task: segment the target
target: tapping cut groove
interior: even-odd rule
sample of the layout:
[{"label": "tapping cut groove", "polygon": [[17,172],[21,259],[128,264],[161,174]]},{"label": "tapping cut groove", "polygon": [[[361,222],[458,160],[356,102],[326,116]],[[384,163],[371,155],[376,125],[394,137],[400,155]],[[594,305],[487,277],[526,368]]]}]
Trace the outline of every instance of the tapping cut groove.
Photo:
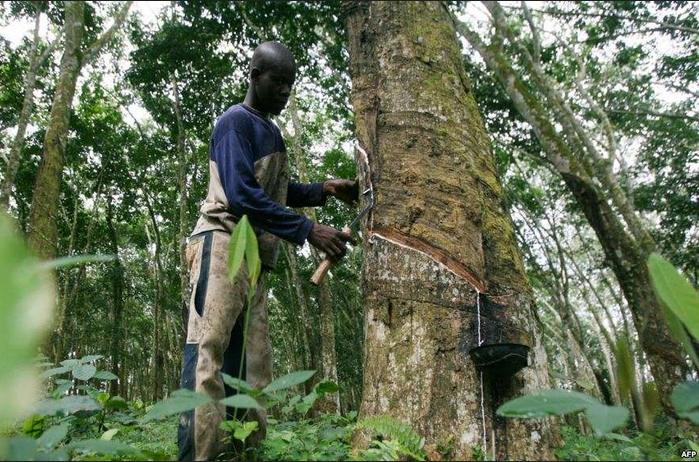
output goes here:
[{"label": "tapping cut groove", "polygon": [[485,283],[480,280],[462,263],[448,255],[446,252],[418,238],[407,235],[395,229],[388,227],[377,227],[369,231],[371,236],[372,235],[393,243],[422,253],[445,267],[451,272],[468,283],[479,293],[487,293],[487,288]]}]

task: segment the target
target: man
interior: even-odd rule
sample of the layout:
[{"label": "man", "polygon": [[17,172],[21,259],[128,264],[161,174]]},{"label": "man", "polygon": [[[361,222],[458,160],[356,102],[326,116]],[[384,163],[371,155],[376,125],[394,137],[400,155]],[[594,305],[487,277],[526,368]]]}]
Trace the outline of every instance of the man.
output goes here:
[{"label": "man", "polygon": [[[246,214],[256,230],[263,269],[250,310],[244,365],[245,379],[255,387],[262,387],[271,381],[271,349],[268,333],[264,273],[275,266],[278,255],[279,237],[300,246],[307,241],[334,260],[344,256],[350,236],[333,228],[316,223],[284,206],[301,207],[324,205],[328,194],[351,204],[358,199],[358,184],[353,181],[336,179],[314,184],[290,183],[286,150],[279,129],[269,118],[270,114],[278,115],[286,105],[296,74],[295,60],[287,48],[278,42],[265,42],[256,48],[250,63],[249,86],[244,103],[232,106],[217,120],[211,137],[209,153],[210,179],[207,197],[200,209],[200,217],[190,238],[186,252],[190,272],[189,317],[181,386],[221,399],[232,392],[222,383],[221,371],[236,377],[241,369],[244,312],[248,287],[246,264],[233,282],[229,281],[227,264],[230,236],[238,219]],[[182,415],[178,434],[179,460],[212,460],[223,450],[220,423],[227,413],[223,406],[207,405]],[[257,438],[264,436],[266,421],[265,412],[255,412],[254,416],[260,427]]]}]

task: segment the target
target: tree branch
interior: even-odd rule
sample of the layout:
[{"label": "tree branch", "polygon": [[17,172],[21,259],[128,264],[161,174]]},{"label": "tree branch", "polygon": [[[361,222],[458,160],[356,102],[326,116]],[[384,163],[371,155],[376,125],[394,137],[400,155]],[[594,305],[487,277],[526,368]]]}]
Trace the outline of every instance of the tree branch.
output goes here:
[{"label": "tree branch", "polygon": [[533,39],[534,55],[534,60],[538,63],[540,63],[541,49],[541,42],[537,27],[536,28],[530,10],[527,6],[525,1],[521,0],[521,5],[526,19],[531,31]]},{"label": "tree branch", "polygon": [[[575,12],[571,12],[551,10],[541,10],[536,9],[532,10],[537,13],[541,13],[553,16],[557,16],[572,17],[579,16],[601,18],[611,18],[628,21],[660,25],[663,29],[670,30],[675,30],[695,34],[699,34],[699,30],[692,28],[683,26],[679,26],[659,21],[652,20],[619,15],[597,13]],[[522,7],[512,6],[506,6],[505,9],[515,9],[519,10]]]},{"label": "tree branch", "polygon": [[699,122],[699,117],[692,115],[688,114],[666,113],[650,110],[635,109],[632,111],[617,109],[609,109],[608,112],[613,113],[641,116],[643,115],[648,116],[667,118],[676,119],[682,119],[689,120],[695,122]]},{"label": "tree branch", "polygon": [[112,40],[117,31],[118,31],[128,16],[128,12],[133,2],[134,1],[127,1],[117,13],[115,16],[114,22],[111,27],[107,30],[89,46],[85,53],[83,54],[82,63],[86,64],[96,57],[96,56],[105,45]]}]

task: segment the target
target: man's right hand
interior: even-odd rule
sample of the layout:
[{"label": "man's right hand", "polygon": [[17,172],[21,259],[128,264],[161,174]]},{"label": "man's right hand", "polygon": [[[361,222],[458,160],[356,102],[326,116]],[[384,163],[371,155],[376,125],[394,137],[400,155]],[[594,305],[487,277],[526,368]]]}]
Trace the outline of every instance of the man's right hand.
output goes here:
[{"label": "man's right hand", "polygon": [[356,244],[355,240],[348,234],[331,227],[323,225],[318,223],[314,223],[313,227],[308,236],[308,242],[315,247],[326,254],[332,260],[338,260],[346,254],[346,246],[347,242],[351,242],[352,244]]}]

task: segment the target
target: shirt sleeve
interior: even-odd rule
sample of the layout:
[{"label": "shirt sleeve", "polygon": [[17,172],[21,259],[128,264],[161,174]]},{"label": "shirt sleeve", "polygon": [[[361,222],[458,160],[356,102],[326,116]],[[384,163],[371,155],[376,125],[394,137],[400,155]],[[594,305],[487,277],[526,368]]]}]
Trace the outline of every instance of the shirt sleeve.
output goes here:
[{"label": "shirt sleeve", "polygon": [[311,231],[313,224],[311,220],[273,201],[265,192],[258,182],[254,174],[254,155],[248,140],[236,130],[232,129],[222,137],[214,147],[212,154],[212,160],[216,163],[222,185],[232,213],[239,217],[246,214],[253,225],[295,244],[302,245]]},{"label": "shirt sleeve", "polygon": [[286,206],[295,207],[312,207],[325,205],[326,201],[326,196],[323,192],[323,182],[306,184],[293,182],[289,182],[288,187]]}]

